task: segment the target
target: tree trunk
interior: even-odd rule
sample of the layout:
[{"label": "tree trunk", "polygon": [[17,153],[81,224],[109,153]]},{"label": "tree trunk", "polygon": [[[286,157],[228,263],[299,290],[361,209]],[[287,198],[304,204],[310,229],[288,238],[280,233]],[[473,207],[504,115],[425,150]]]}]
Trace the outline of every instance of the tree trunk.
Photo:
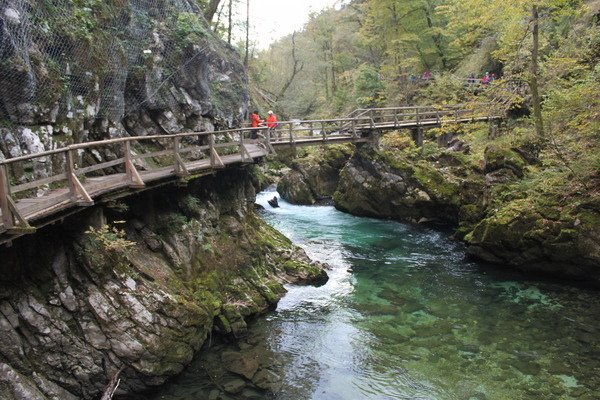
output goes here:
[{"label": "tree trunk", "polygon": [[232,28],[233,0],[229,0],[228,22],[228,44],[230,44],[231,46],[232,40]]},{"label": "tree trunk", "polygon": [[204,13],[205,17],[207,21],[211,22],[218,9],[221,0],[210,0],[209,4],[208,4]]},{"label": "tree trunk", "polygon": [[[432,39],[434,43],[437,52],[442,64],[443,70],[447,69],[447,59],[444,51],[442,42],[442,38],[440,34],[432,34]],[[427,7],[422,7],[426,18],[427,25],[430,30],[433,30],[434,26],[430,11]]]},{"label": "tree trunk", "polygon": [[250,33],[249,35],[250,25],[250,0],[246,0],[247,5],[246,26],[246,36],[245,51],[244,66],[248,67],[249,63],[249,39]]},{"label": "tree trunk", "polygon": [[545,139],[543,120],[541,108],[541,103],[538,84],[538,78],[539,36],[539,18],[537,5],[533,5],[532,10],[533,38],[532,54],[529,84],[532,95],[532,102],[535,128],[538,138]]},{"label": "tree trunk", "polygon": [[291,39],[292,41],[292,47],[291,54],[293,63],[293,67],[292,72],[289,78],[285,83],[281,90],[277,96],[277,100],[282,99],[288,89],[293,82],[296,77],[298,73],[302,71],[304,65],[298,58],[296,54],[296,45],[295,38],[296,32],[294,32]]}]

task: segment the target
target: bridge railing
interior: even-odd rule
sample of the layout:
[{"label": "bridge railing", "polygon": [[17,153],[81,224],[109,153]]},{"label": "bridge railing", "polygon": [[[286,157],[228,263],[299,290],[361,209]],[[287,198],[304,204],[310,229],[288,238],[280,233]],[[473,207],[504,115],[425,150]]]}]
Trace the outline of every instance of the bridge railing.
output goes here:
[{"label": "bridge railing", "polygon": [[145,184],[141,172],[166,171],[182,178],[186,177],[195,169],[223,168],[224,164],[222,158],[231,155],[240,156],[243,162],[251,162],[253,159],[246,146],[250,142],[261,142],[267,147],[265,135],[259,140],[253,140],[263,129],[241,128],[232,130],[209,132],[191,132],[169,135],[157,135],[121,138],[70,145],[64,148],[17,157],[0,161],[0,202],[2,230],[27,231],[32,228],[16,206],[20,201],[52,195],[52,203],[70,202],[84,206],[93,204],[93,199],[89,192],[95,177],[111,178],[102,180],[96,189],[119,187],[143,188]]},{"label": "bridge railing", "polygon": [[[369,119],[374,128],[379,127],[400,128],[408,126],[417,126],[437,124],[452,122],[463,122],[470,119],[474,120],[483,119],[488,119],[497,117],[501,114],[492,104],[482,103],[481,104],[471,105],[463,104],[448,106],[449,105],[431,106],[417,106],[395,107],[360,109],[355,110],[348,115],[353,118],[362,118]],[[362,126],[359,128],[364,128],[367,126]]]},{"label": "bridge railing", "polygon": [[299,141],[313,141],[317,139],[327,141],[333,134],[340,140],[340,137],[355,138],[359,138],[359,127],[371,122],[369,117],[363,118],[349,118],[308,120],[300,121],[280,121],[275,128],[267,130],[270,134],[270,143],[274,145],[285,143],[289,143],[293,144]]}]

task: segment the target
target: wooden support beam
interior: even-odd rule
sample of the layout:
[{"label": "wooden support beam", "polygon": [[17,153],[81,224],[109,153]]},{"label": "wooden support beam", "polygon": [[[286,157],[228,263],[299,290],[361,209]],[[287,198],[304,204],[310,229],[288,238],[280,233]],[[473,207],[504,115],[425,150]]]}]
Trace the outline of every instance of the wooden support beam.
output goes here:
[{"label": "wooden support beam", "polygon": [[270,154],[276,154],[276,152],[271,142],[271,136],[270,131],[268,128],[264,128],[265,132],[264,136],[265,136],[266,143],[266,147]]},{"label": "wooden support beam", "polygon": [[0,208],[2,212],[2,218],[3,224],[6,229],[11,229],[14,225],[14,218],[11,211],[9,207],[10,189],[9,180],[6,165],[0,165]]},{"label": "wooden support beam", "polygon": [[0,205],[2,212],[2,220],[4,227],[9,234],[26,234],[35,232],[36,228],[32,227],[25,218],[19,211],[16,204],[12,198],[11,193],[8,173],[5,165],[0,165]]},{"label": "wooden support beam", "polygon": [[243,162],[250,163],[254,162],[254,160],[250,153],[245,145],[246,144],[242,144],[240,150],[241,150],[242,158]]},{"label": "wooden support beam", "polygon": [[20,213],[18,209],[16,204],[12,198],[12,197],[8,196],[7,198],[8,202],[8,206],[11,212],[12,216],[16,219],[17,223],[7,230],[9,234],[30,234],[35,232],[36,228],[31,226],[28,222]]},{"label": "wooden support beam", "polygon": [[66,150],[66,163],[65,165],[68,184],[71,197],[71,201],[81,206],[90,206],[94,204],[94,202],[85,189],[81,182],[78,178],[75,173],[73,155],[73,150]]},{"label": "wooden support beam", "polygon": [[174,172],[176,176],[183,177],[188,176],[189,172],[186,167],[185,163],[181,157],[180,150],[180,137],[174,137],[174,142],[173,146],[174,154]]},{"label": "wooden support beam", "polygon": [[144,188],[145,184],[143,180],[139,174],[132,161],[130,141],[124,141],[124,156],[127,182],[130,188],[139,189]]},{"label": "wooden support beam", "polygon": [[293,134],[293,123],[290,122],[289,125],[289,140],[291,145],[294,146],[295,144],[295,142]]},{"label": "wooden support beam", "polygon": [[215,134],[211,134],[208,136],[209,140],[210,161],[212,169],[213,168],[224,168],[225,166],[223,162],[215,148]]},{"label": "wooden support beam", "polygon": [[76,197],[73,199],[78,205],[85,206],[89,206],[94,205],[94,202],[90,195],[87,192],[85,188],[77,177],[74,173],[72,173],[69,180],[71,185],[71,181],[75,188]]}]

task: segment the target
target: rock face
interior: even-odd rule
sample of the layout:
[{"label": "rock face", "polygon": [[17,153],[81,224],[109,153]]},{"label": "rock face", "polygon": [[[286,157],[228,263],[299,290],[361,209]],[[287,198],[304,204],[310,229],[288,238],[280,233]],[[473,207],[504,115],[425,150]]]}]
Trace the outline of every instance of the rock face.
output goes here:
[{"label": "rock face", "polygon": [[597,195],[581,197],[567,203],[561,193],[528,196],[523,192],[516,192],[509,189],[524,178],[529,162],[526,151],[516,148],[507,148],[500,145],[488,145],[480,167],[465,161],[464,155],[449,151],[427,159],[412,156],[410,151],[365,148],[357,152],[343,169],[334,199],[337,208],[358,215],[418,222],[440,222],[457,227],[455,237],[466,240],[468,254],[476,258],[529,271],[543,272],[557,276],[586,280],[600,284],[600,245],[597,239],[600,235],[600,202]]},{"label": "rock face", "polygon": [[[3,337],[0,352],[0,399],[55,399],[96,398],[116,371],[124,367],[119,393],[137,392],[161,384],[184,369],[212,330],[228,335],[239,336],[245,332],[247,316],[266,311],[284,294],[283,282],[324,282],[327,277],[321,265],[314,264],[284,237],[265,224],[254,212],[254,190],[245,171],[224,171],[219,177],[203,179],[185,189],[168,187],[127,201],[92,210],[85,222],[81,217],[14,242],[13,248],[0,248],[0,329]],[[106,219],[116,228],[101,226],[87,228]]]},{"label": "rock face", "polygon": [[[0,5],[0,49],[3,59],[0,70],[0,151],[6,157],[14,157],[75,143],[131,135],[175,133],[187,130],[210,131],[218,127],[238,126],[246,115],[248,99],[246,74],[235,50],[215,36],[204,19],[196,0],[137,0],[90,2],[87,7],[64,0],[33,5],[25,0],[7,0]],[[39,165],[49,173],[52,165]]]},{"label": "rock face", "polygon": [[412,162],[397,153],[364,148],[355,154],[342,171],[339,185],[334,197],[336,208],[358,215],[382,218],[389,218],[417,222],[422,221],[448,223],[456,223],[461,203],[460,192],[460,181],[451,178],[425,162]]},{"label": "rock face", "polygon": [[291,164],[291,171],[282,177],[277,187],[277,189],[283,199],[293,204],[308,205],[314,204],[318,201],[332,197],[338,185],[340,172],[354,151],[354,146],[350,145],[336,145],[315,149],[305,157],[294,160]]},{"label": "rock face", "polygon": [[487,261],[509,265],[523,269],[537,271],[577,279],[583,279],[600,285],[600,216],[600,203],[590,202],[573,207],[567,206],[561,210],[551,203],[542,204],[526,199],[518,199],[508,203],[476,225],[473,231],[465,238],[469,246],[467,250],[470,255]]}]

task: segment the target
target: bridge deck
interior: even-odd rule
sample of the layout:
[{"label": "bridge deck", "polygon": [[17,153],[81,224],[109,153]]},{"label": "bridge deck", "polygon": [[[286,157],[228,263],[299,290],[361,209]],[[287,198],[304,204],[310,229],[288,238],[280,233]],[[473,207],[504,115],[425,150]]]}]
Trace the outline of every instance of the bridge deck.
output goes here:
[{"label": "bridge deck", "polygon": [[[47,192],[40,197],[21,199],[16,204],[19,212],[28,222],[35,222],[78,206],[74,203],[69,188],[59,188]],[[88,178],[82,183],[88,195],[96,199],[106,194],[131,187],[126,173],[116,173],[106,176]],[[138,172],[145,184],[150,186],[155,182],[170,178],[177,178],[173,166]],[[192,174],[213,169],[209,158],[184,164],[188,172]],[[268,152],[264,147],[256,144],[245,144],[250,156],[254,159],[266,156]],[[239,153],[221,157],[224,166],[241,163],[245,161]],[[0,224],[0,234],[7,231],[4,224]],[[3,214],[0,210],[0,219]]]},{"label": "bridge deck", "polygon": [[[454,106],[439,107],[404,107],[356,110],[347,117],[329,120],[296,121],[280,122],[277,129],[259,128],[244,128],[213,132],[195,132],[167,135],[122,138],[74,145],[64,148],[0,161],[0,244],[8,242],[21,235],[35,231],[32,225],[40,227],[59,219],[82,208],[115,196],[122,196],[167,182],[179,180],[210,172],[234,164],[252,161],[274,152],[276,148],[295,146],[309,146],[351,142],[363,143],[374,139],[373,132],[400,129],[428,128],[442,125],[447,122],[462,123],[488,120],[498,118],[486,107],[484,116],[472,109],[464,109]],[[11,181],[22,182],[24,178],[11,175],[15,170],[34,171],[40,163],[45,167],[49,161],[53,164],[62,165],[62,170],[53,176],[43,177],[14,185]],[[94,152],[102,148],[113,154],[122,154],[121,158],[78,169],[76,162],[83,152]],[[151,152],[140,143],[149,141],[163,150]],[[152,168],[148,164],[158,164],[164,165]],[[260,139],[249,139],[260,133]],[[137,153],[131,147],[138,144]],[[153,162],[146,163],[147,158]]]}]

